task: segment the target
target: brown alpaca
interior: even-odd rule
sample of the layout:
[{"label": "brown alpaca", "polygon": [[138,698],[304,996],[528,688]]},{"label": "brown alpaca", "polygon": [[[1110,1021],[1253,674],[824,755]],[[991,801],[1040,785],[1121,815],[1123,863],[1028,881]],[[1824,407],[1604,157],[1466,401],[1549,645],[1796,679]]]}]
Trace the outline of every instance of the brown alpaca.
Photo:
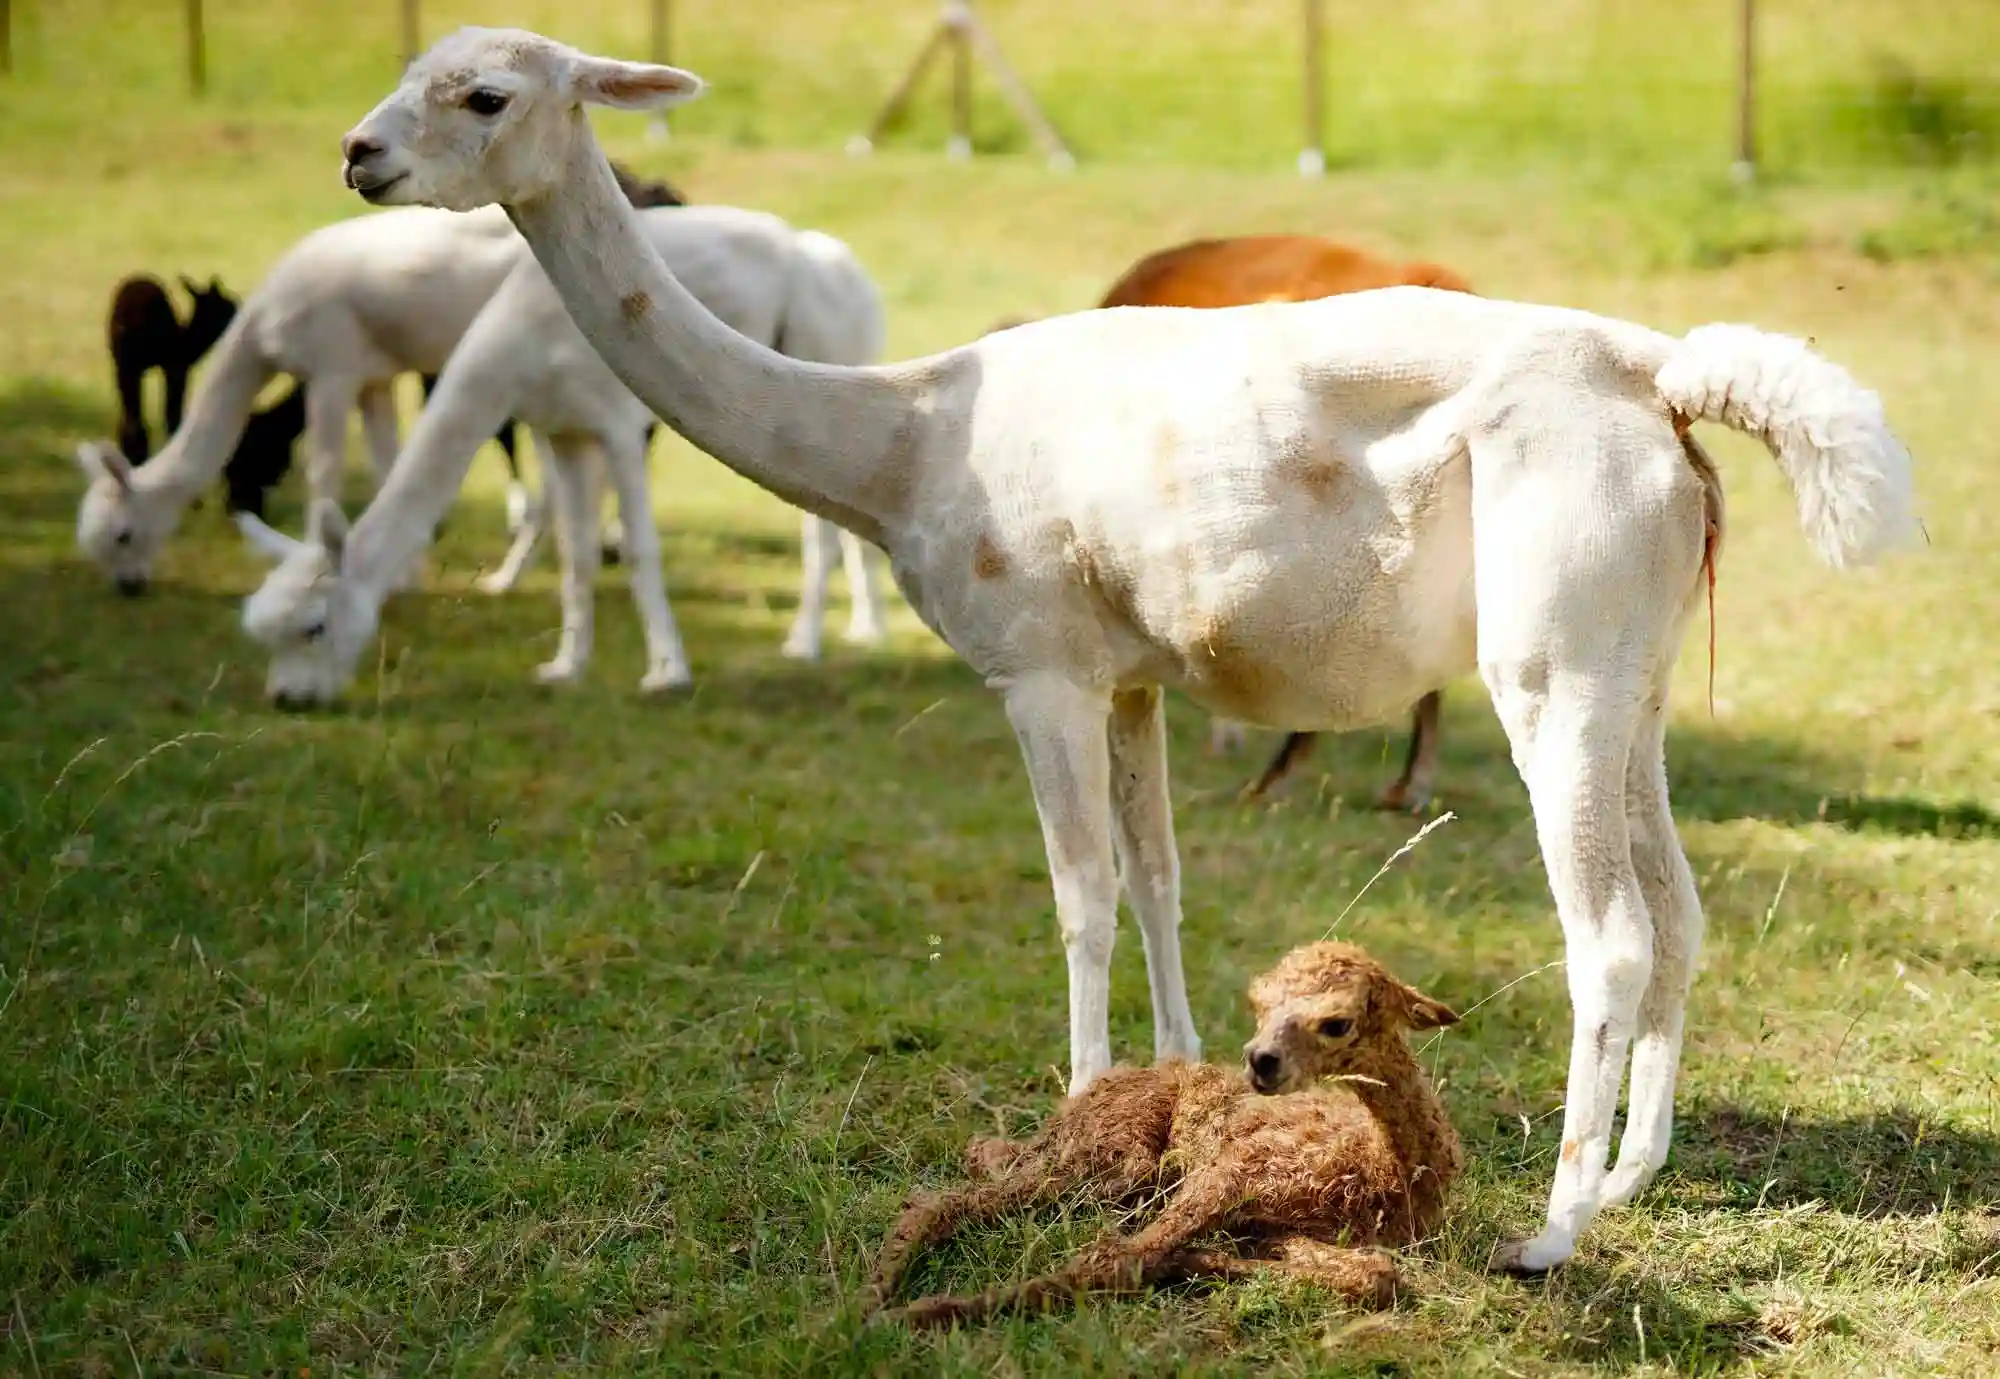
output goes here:
[{"label": "brown alpaca", "polygon": [[1412,1244],[1432,1231],[1463,1158],[1458,1138],[1403,1034],[1453,1024],[1459,1017],[1445,1005],[1401,983],[1360,948],[1323,941],[1294,951],[1250,987],[1259,1031],[1246,1047],[1246,1069],[1183,1063],[1115,1068],[1062,1106],[1032,1141],[976,1140],[967,1149],[967,1165],[985,1182],[956,1192],[912,1198],[886,1240],[869,1285],[868,1311],[884,1307],[917,1251],[946,1239],[963,1225],[1082,1193],[1087,1199],[1115,1204],[1163,1191],[1165,1200],[1151,1222],[1133,1235],[1100,1240],[1064,1267],[1015,1286],[969,1296],[930,1296],[885,1314],[918,1326],[941,1326],[1006,1310],[1042,1310],[1089,1291],[1131,1290],[1178,1277],[1231,1277],[1270,1268],[1314,1278],[1363,1303],[1385,1306],[1396,1295],[1396,1267],[1380,1247]]},{"label": "brown alpaca", "polygon": [[[1333,241],[1305,235],[1262,235],[1190,241],[1146,256],[1124,272],[1099,303],[1100,308],[1131,306],[1222,308],[1272,301],[1302,301],[1399,285],[1425,286],[1470,293],[1470,283],[1448,268],[1427,262],[1396,263]],[[1438,751],[1441,693],[1433,691],[1422,698],[1413,711],[1411,738],[1402,774],[1376,797],[1378,807],[1420,813],[1431,800]],[[1242,793],[1246,799],[1261,799],[1282,783],[1316,746],[1317,733],[1290,732],[1263,771]],[[1241,732],[1240,726],[1216,719],[1211,744],[1219,749]],[[996,324],[994,331],[1024,324],[1027,318],[1013,317]]]}]

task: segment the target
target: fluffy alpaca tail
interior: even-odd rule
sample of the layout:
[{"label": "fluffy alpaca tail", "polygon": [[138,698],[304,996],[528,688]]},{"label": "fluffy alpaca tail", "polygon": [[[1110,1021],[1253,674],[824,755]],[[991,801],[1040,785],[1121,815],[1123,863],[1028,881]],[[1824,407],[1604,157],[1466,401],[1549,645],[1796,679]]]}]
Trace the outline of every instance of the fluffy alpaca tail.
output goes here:
[{"label": "fluffy alpaca tail", "polygon": [[1740,325],[1718,324],[1699,327],[1675,344],[1654,383],[1670,406],[1692,418],[1719,422],[1762,440],[1773,453],[1793,489],[1804,534],[1824,559],[1835,568],[1864,564],[1909,539],[1917,528],[1909,455],[1888,428],[1878,396],[1858,384],[1843,368],[1812,352],[1802,341]]}]

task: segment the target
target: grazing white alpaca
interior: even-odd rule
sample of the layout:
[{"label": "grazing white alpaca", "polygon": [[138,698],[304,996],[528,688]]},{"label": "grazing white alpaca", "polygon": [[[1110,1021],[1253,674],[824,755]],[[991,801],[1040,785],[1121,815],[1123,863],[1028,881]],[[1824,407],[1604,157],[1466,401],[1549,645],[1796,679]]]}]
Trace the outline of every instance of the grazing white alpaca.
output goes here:
[{"label": "grazing white alpaca", "polygon": [[[1720,484],[1676,434],[1692,420],[1716,420],[1764,439],[1794,487],[1805,535],[1835,565],[1869,560],[1913,530],[1909,465],[1873,394],[1798,342],[1737,326],[1704,326],[1683,338],[1577,311],[1403,287],[1314,301],[1215,310],[1105,309],[1025,325],[922,360],[866,369],[797,364],[718,324],[666,271],[619,197],[584,106],[658,107],[694,96],[699,79],[671,68],[594,58],[530,32],[467,29],[438,43],[344,140],[347,183],[372,202],[507,207],[589,341],[667,423],[753,481],[880,544],[910,604],[1002,697],[1023,749],[1043,829],[1070,974],[1072,1091],[1108,1068],[1107,981],[1121,874],[1146,945],[1159,1057],[1199,1056],[1178,956],[1179,880],[1169,805],[1160,686],[1177,686],[1213,712],[1289,729],[1340,729],[1398,715],[1423,692],[1478,665],[1526,783],[1565,941],[1574,1021],[1563,1139],[1544,1232],[1496,1253],[1499,1266],[1534,1271],[1562,1262],[1601,1205],[1626,1201],[1651,1180],[1667,1152],[1685,1002],[1702,930],[1701,906],[1669,811],[1663,749],[1666,693],[1677,646],[1721,532]],[[1610,1135],[1629,1052],[1632,1103],[1615,1173],[1607,1174]]]},{"label": "grazing white alpaca", "polygon": [[[663,584],[657,531],[650,505],[644,440],[653,415],[617,378],[579,332],[538,262],[523,259],[466,331],[385,484],[350,533],[336,505],[314,503],[305,540],[294,540],[245,515],[238,520],[252,544],[279,563],[244,606],[245,631],[272,653],[266,692],[283,707],[329,703],[344,689],[378,626],[380,607],[456,498],[479,444],[510,414],[534,432],[558,526],[563,567],[561,643],[536,676],[551,684],[579,679],[592,652],[594,582],[598,567],[596,463],[601,455],[617,490],[632,590],[648,649],[642,692],[688,684],[690,673]],[[642,236],[695,296],[731,329],[802,358],[854,364],[875,358],[884,328],[875,287],[844,245],[823,235],[804,235],[775,216],[723,206],[641,211]],[[816,557],[833,543],[815,535],[825,519],[807,516],[808,547],[801,607],[789,641],[817,653],[826,571]],[[880,637],[879,612],[866,565],[855,583],[856,633]]]},{"label": "grazing white alpaca", "polygon": [[[679,277],[712,312],[743,334],[794,358],[849,365],[873,362],[881,352],[885,332],[878,292],[847,244],[819,231],[795,229],[776,217],[741,210],[685,207],[689,236],[654,234],[654,242]],[[810,513],[802,515],[800,604],[782,649],[787,658],[818,660],[829,585],[836,558],[844,565],[852,601],[844,641],[859,645],[878,645],[886,634],[870,551],[854,534]],[[511,547],[499,567],[475,582],[484,592],[498,594],[513,589],[541,539],[544,504],[523,504]],[[727,229],[746,250],[740,276],[724,283],[730,268],[726,237],[718,240],[720,258],[692,262],[693,277],[675,256],[692,253],[713,227]],[[575,330],[552,291],[545,288],[534,308],[558,330]],[[760,262],[752,262],[746,237],[761,238]],[[652,414],[636,403],[649,426]]]},{"label": "grazing white alpaca", "polygon": [[77,460],[92,481],[80,505],[77,536],[79,548],[111,573],[122,592],[141,593],[183,509],[216,480],[240,437],[260,389],[276,374],[289,374],[307,387],[308,488],[315,497],[337,499],[345,460],[347,417],[358,405],[378,482],[396,457],[397,431],[392,385],[397,373],[438,373],[471,321],[526,250],[505,215],[494,209],[467,216],[422,207],[340,221],[309,234],[284,255],[246,301],[217,345],[183,424],[159,455],[135,471],[109,442],[80,445]]}]

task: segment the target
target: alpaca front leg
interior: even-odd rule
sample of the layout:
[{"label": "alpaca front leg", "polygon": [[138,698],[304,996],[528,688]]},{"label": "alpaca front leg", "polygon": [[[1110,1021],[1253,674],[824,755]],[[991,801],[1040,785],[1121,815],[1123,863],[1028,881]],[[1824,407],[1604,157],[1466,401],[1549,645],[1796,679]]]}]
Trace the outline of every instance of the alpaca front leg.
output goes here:
[{"label": "alpaca front leg", "polygon": [[1634,869],[1653,921],[1653,970],[1640,1006],[1633,1053],[1627,1116],[1616,1166],[1602,1191],[1603,1206],[1625,1206],[1651,1183],[1670,1151],[1686,1003],[1697,965],[1705,925],[1698,892],[1670,812],[1664,753],[1666,690],[1664,678],[1656,698],[1647,706],[1633,741],[1627,776],[1627,808]]},{"label": "alpaca front leg", "polygon": [[314,377],[306,388],[307,485],[310,497],[339,503],[343,494],[348,416],[355,408],[360,385],[353,379]]},{"label": "alpaca front leg", "polygon": [[1620,1085],[1640,1003],[1652,969],[1651,919],[1632,864],[1625,805],[1626,756],[1633,737],[1637,707],[1614,675],[1552,695],[1543,687],[1546,671],[1488,668],[1486,679],[1531,798],[1539,842],[1565,940],[1573,1030],[1562,1140],[1543,1233],[1529,1240],[1505,1243],[1494,1252],[1494,1266],[1512,1272],[1537,1273],[1565,1262],[1600,1206]]},{"label": "alpaca front leg", "polygon": [[1042,828],[1069,973],[1071,1074],[1069,1094],[1078,1095],[1111,1066],[1108,1029],[1109,964],[1114,941],[1118,888],[1111,833],[1107,731],[1108,697],[1049,674],[1017,680],[1005,688],[1005,708],[1020,742]]},{"label": "alpaca front leg", "polygon": [[392,387],[390,381],[372,381],[361,387],[357,399],[361,415],[366,446],[375,486],[379,489],[393,469],[398,457],[399,447],[398,425]]},{"label": "alpaca front leg", "polygon": [[875,574],[876,562],[872,559],[869,546],[850,531],[835,527],[850,596],[850,616],[844,640],[853,645],[876,646],[884,640],[886,632]]},{"label": "alpaca front leg", "polygon": [[1109,735],[1113,812],[1120,872],[1142,934],[1152,999],[1157,1062],[1175,1059],[1199,1061],[1201,1049],[1187,998],[1178,934],[1182,918],[1178,860],[1171,813],[1163,693],[1156,687],[1117,694],[1112,700]]},{"label": "alpaca front leg", "polygon": [[537,448],[543,459],[544,486],[553,510],[561,569],[562,630],[556,656],[536,669],[536,678],[544,684],[570,683],[580,678],[591,654],[594,629],[594,588],[599,566],[594,517],[597,510],[595,468],[572,442],[536,434]]},{"label": "alpaca front leg", "polygon": [[647,651],[647,669],[639,685],[643,694],[686,686],[693,681],[665,588],[657,523],[650,506],[645,450],[614,440],[602,448],[617,496],[622,523],[624,557]]},{"label": "alpaca front leg", "polygon": [[821,633],[832,566],[836,553],[832,538],[837,529],[829,520],[802,513],[801,540],[801,579],[798,610],[781,652],[789,659],[811,661],[819,659],[821,648]]}]

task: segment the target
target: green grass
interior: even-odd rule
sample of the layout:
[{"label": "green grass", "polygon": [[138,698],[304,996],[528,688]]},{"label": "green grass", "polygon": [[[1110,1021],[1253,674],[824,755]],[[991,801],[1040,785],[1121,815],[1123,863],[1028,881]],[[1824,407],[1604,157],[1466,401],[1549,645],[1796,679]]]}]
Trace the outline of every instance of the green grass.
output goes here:
[{"label": "green grass", "polygon": [[[355,209],[333,178],[333,141],[394,74],[353,32],[393,33],[392,6],[211,6],[218,94],[195,106],[172,88],[170,6],[19,4],[22,74],[0,88],[0,875],[0,1372],[36,1375],[219,1372],[1986,1374],[2000,1349],[2000,683],[2000,541],[1991,512],[2000,321],[1990,176],[1976,159],[1898,168],[1798,124],[1794,175],[1748,196],[1721,188],[1695,119],[1723,79],[1713,23],[1672,44],[1664,4],[1577,6],[1574,25],[1441,4],[1374,21],[1394,62],[1347,54],[1342,100],[1374,150],[1322,185],[1276,175],[1292,147],[1284,70],[1258,85],[1250,40],[1290,7],[1202,3],[1132,44],[1135,5],[988,5],[1010,49],[1095,160],[1062,180],[1010,157],[958,168],[901,148],[860,165],[832,153],[917,37],[925,8],[688,4],[684,60],[723,81],[663,151],[607,121],[619,150],[706,200],[766,206],[849,238],[882,282],[899,354],[958,342],[1004,314],[1081,307],[1135,255],[1190,234],[1302,228],[1452,262],[1490,292],[1616,311],[1670,328],[1729,318],[1807,334],[1879,389],[1918,459],[1931,549],[1848,579],[1811,562],[1770,462],[1740,439],[1716,437],[1731,502],[1711,718],[1700,629],[1685,656],[1670,753],[1677,812],[1710,917],[1669,1171],[1637,1208],[1604,1218],[1569,1269],[1541,1284],[1486,1275],[1491,1243],[1535,1224],[1554,1159],[1568,1026],[1559,948],[1523,794],[1477,686],[1448,695],[1442,802],[1457,814],[1360,901],[1343,929],[1472,1017],[1430,1049],[1473,1163],[1442,1236],[1409,1256],[1415,1298],[1377,1319],[1290,1283],[1172,1292],[935,1340],[860,1329],[850,1307],[865,1262],[905,1191],[950,1181],[968,1135],[1031,1125],[1058,1093],[1066,1053],[1062,961],[1027,784],[998,704],[899,609],[891,648],[803,670],[776,657],[795,578],[795,520],[679,443],[655,460],[672,589],[700,684],[683,699],[641,702],[635,621],[609,577],[590,684],[556,696],[529,683],[557,622],[551,570],[498,601],[469,590],[502,546],[495,462],[483,459],[423,590],[390,606],[380,660],[343,712],[295,719],[267,710],[235,605],[260,576],[210,503],[187,523],[149,600],[122,602],[73,555],[71,445],[110,416],[100,321],[110,282],[130,269],[215,272],[243,288],[300,232]],[[1224,1057],[1248,1034],[1241,986],[1279,951],[1323,932],[1412,827],[1359,808],[1401,751],[1386,730],[1332,740],[1288,801],[1254,812],[1224,802],[1248,764],[1205,757],[1201,714],[1172,708],[1192,996],[1210,1048]],[[1646,73],[1596,72],[1581,87],[1624,141],[1659,107],[1657,177],[1552,156],[1546,92],[1481,96],[1514,114],[1447,171],[1432,165],[1443,127],[1400,65],[1442,15],[1441,85],[1534,60],[1571,77],[1590,42],[1646,54]],[[1866,80],[1865,52],[1902,48],[1940,83],[1976,78],[1990,6],[1806,27],[1803,4],[1768,5],[1800,91]],[[1082,1213],[973,1236],[916,1280],[968,1285],[1043,1266],[1106,1224]],[[1151,1047],[1141,958],[1128,926],[1116,958],[1112,1034],[1127,1057]],[[603,3],[566,32],[639,35],[638,6]],[[1212,63],[1213,124],[1187,117],[1185,72]]]}]

